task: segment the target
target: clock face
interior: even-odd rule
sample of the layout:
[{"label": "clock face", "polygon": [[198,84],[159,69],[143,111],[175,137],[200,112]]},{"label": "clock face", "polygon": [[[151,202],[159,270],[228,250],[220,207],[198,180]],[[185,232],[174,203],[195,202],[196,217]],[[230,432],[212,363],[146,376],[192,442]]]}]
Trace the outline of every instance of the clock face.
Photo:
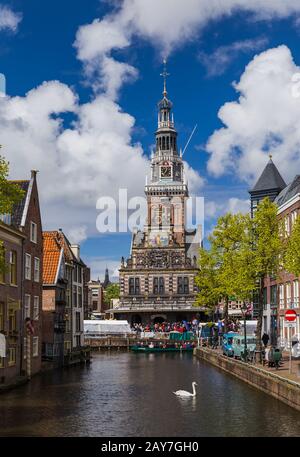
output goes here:
[{"label": "clock face", "polygon": [[171,172],[171,167],[169,166],[162,166],[161,169],[161,178],[171,178],[172,173]]}]

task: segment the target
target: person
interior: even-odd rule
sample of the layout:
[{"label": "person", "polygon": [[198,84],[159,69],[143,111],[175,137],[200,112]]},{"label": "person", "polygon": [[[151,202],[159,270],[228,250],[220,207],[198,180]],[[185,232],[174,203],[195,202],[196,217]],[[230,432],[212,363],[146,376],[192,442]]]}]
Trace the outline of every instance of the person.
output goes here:
[{"label": "person", "polygon": [[265,350],[265,354],[263,364],[264,365],[266,364],[268,367],[269,363],[269,358],[270,348],[267,347]]},{"label": "person", "polygon": [[266,333],[264,333],[262,337],[262,341],[265,347],[267,347],[269,340],[269,335]]},{"label": "person", "polygon": [[268,367],[273,367],[274,365],[274,349],[272,346],[269,350],[268,357]]},{"label": "person", "polygon": [[279,368],[280,362],[282,358],[282,355],[280,349],[276,348],[273,355],[274,364],[277,371]]}]

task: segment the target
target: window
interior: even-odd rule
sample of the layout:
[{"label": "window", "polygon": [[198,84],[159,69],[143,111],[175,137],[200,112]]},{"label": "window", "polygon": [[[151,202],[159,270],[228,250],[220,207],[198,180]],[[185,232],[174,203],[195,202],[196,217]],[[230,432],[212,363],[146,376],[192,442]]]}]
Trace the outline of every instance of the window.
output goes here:
[{"label": "window", "polygon": [[24,305],[24,320],[31,317],[31,309],[30,311],[31,303],[31,296],[26,294],[25,296]]},{"label": "window", "polygon": [[23,358],[26,359],[27,357],[27,339],[25,336],[23,339]]},{"label": "window", "polygon": [[81,339],[80,335],[77,335],[76,338],[76,346],[79,347],[81,346]]},{"label": "window", "polygon": [[71,319],[66,318],[65,323],[66,324],[65,329],[65,333],[69,333],[71,331],[70,320]]},{"label": "window", "polygon": [[73,306],[77,307],[77,286],[73,286]]},{"label": "window", "polygon": [[267,310],[267,290],[266,286],[263,290],[263,306],[264,310]]},{"label": "window", "polygon": [[37,357],[39,354],[39,337],[33,337],[32,352],[33,357]]},{"label": "window", "polygon": [[34,258],[34,280],[35,282],[39,282],[40,280],[40,259],[38,258]]},{"label": "window", "polygon": [[293,307],[297,308],[299,305],[299,282],[298,280],[294,280],[293,283],[293,292],[294,298],[293,303]]},{"label": "window", "polygon": [[10,251],[10,266],[9,270],[10,276],[10,284],[13,285],[17,285],[17,255],[16,251]]},{"label": "window", "polygon": [[153,294],[158,295],[164,295],[165,289],[164,282],[164,278],[162,277],[154,277],[153,280]]},{"label": "window", "polygon": [[0,332],[3,332],[4,330],[4,303],[0,303]]},{"label": "window", "polygon": [[33,311],[33,318],[34,320],[38,320],[39,318],[39,296],[34,296]]},{"label": "window", "polygon": [[[1,246],[0,247],[0,256],[1,262],[3,262],[5,266],[5,249],[3,245]],[[2,269],[0,269],[0,283],[5,283],[5,267]]]},{"label": "window", "polygon": [[82,307],[82,287],[80,286],[78,286],[78,307]]},{"label": "window", "polygon": [[34,243],[37,243],[37,224],[35,224],[35,223],[31,221],[30,226],[30,241]]},{"label": "window", "polygon": [[9,348],[8,353],[8,365],[11,366],[15,365],[16,363],[16,348]]},{"label": "window", "polygon": [[65,341],[64,344],[64,350],[65,354],[71,351],[71,342],[69,341]]},{"label": "window", "polygon": [[284,220],[285,230],[285,232],[286,236],[290,235],[290,222],[289,215],[287,215]]},{"label": "window", "polygon": [[30,280],[31,280],[31,255],[26,253],[25,256],[25,279]]},{"label": "window", "polygon": [[177,293],[180,294],[188,294],[189,292],[189,278],[187,277],[178,277],[177,282]]},{"label": "window", "polygon": [[296,210],[295,210],[291,212],[291,223],[292,227],[293,227],[296,221],[298,215]]},{"label": "window", "polygon": [[9,322],[9,332],[17,331],[16,330],[16,312],[13,308],[9,308],[9,314],[8,312]]},{"label": "window", "polygon": [[7,225],[11,225],[11,214],[7,213],[3,214],[0,215],[0,220]]},{"label": "window", "polygon": [[289,282],[287,283],[286,284],[286,303],[287,307],[290,307],[291,305],[291,283]]},{"label": "window", "polygon": [[279,303],[280,309],[283,309],[284,307],[284,286],[282,283],[279,287]]},{"label": "window", "polygon": [[4,368],[4,358],[1,358],[0,356],[0,368]]},{"label": "window", "polygon": [[140,293],[140,282],[139,278],[130,278],[129,281],[129,294],[132,295],[139,295]]},{"label": "window", "polygon": [[80,332],[81,330],[81,317],[80,312],[76,312],[76,332]]},{"label": "window", "polygon": [[277,305],[277,287],[278,286],[274,285],[272,287],[271,285],[270,294],[270,299],[271,307],[276,307]]}]

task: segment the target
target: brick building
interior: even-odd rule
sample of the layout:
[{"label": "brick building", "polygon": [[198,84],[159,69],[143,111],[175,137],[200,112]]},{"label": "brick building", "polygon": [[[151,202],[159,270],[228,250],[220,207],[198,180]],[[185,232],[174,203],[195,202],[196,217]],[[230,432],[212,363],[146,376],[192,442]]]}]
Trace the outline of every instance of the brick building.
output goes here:
[{"label": "brick building", "polygon": [[[88,299],[88,289],[86,281],[90,275],[90,271],[80,257],[80,246],[71,244],[61,229],[57,231],[49,231],[43,233],[44,241],[44,254],[45,260],[43,290],[43,312],[45,325],[47,325],[47,335],[51,327],[51,321],[48,314],[50,308],[57,314],[56,318],[61,323],[57,327],[57,331],[51,333],[51,341],[44,339],[44,355],[48,358],[58,353],[61,361],[62,356],[61,353],[65,356],[69,356],[79,351],[84,345],[84,333],[83,322]],[[52,309],[50,305],[52,302]]]},{"label": "brick building", "polygon": [[[300,338],[300,315],[299,292],[299,278],[286,272],[282,272],[277,278],[270,277],[265,280],[264,297],[263,326],[262,331],[269,334],[271,343],[276,345],[279,337],[279,343],[283,346],[287,346],[288,330],[284,325],[284,314],[287,309],[293,308],[297,313],[297,323],[296,329],[291,333],[296,333]],[[300,177],[298,174],[291,183],[286,185],[284,181],[271,158],[258,181],[250,193],[251,197],[251,209],[253,214],[260,200],[268,196],[278,207],[278,218],[284,220],[284,223],[286,236],[289,236],[294,223],[300,212]]]},{"label": "brick building", "polygon": [[[22,339],[23,351],[22,369],[29,377],[39,372],[41,368],[42,323],[41,320],[42,298],[42,278],[43,260],[42,237],[42,225],[39,201],[38,189],[36,176],[38,172],[31,170],[31,180],[17,181],[12,181],[19,185],[24,192],[24,198],[13,208],[11,225],[19,229],[25,236],[23,248],[23,291],[22,295],[23,309]],[[33,331],[32,333],[26,330],[26,320],[31,322]]]},{"label": "brick building", "polygon": [[1,218],[9,223],[0,222],[0,239],[3,243],[4,250],[7,269],[0,273],[0,384],[10,384],[15,382],[21,373],[22,347],[22,331],[23,327],[22,310],[22,282],[23,246],[25,239],[25,235],[17,229],[11,226],[11,218],[7,216]]}]

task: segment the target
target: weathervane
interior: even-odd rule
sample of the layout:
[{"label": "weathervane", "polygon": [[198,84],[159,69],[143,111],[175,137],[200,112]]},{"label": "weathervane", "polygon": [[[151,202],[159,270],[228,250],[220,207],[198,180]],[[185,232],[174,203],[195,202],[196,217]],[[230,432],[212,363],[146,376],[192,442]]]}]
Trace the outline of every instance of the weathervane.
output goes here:
[{"label": "weathervane", "polygon": [[163,61],[164,66],[163,73],[159,74],[164,78],[164,89],[163,94],[165,98],[167,94],[166,85],[166,80],[169,75],[170,77],[170,75],[167,71],[167,60],[165,57]]}]

